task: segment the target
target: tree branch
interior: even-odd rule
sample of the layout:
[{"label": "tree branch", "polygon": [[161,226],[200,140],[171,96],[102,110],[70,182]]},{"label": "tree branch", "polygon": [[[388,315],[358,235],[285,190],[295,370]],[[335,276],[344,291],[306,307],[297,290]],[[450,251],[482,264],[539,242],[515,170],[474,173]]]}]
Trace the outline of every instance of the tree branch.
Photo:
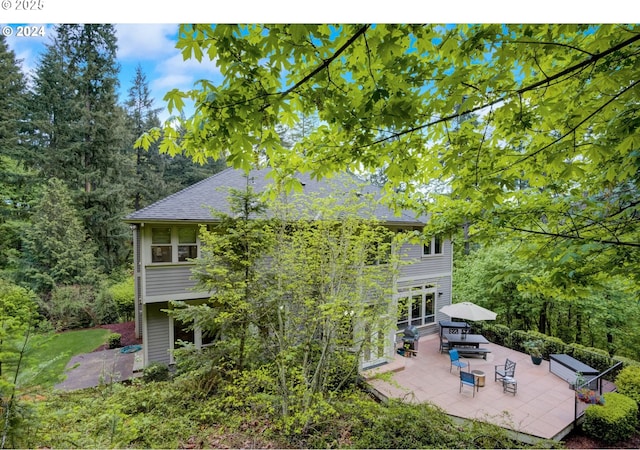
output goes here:
[{"label": "tree branch", "polygon": [[537,88],[579,70],[592,64],[607,56],[640,40],[640,34],[635,36],[612,47],[602,52],[592,56],[551,76],[548,76],[537,82],[517,90],[514,93],[479,106],[439,118],[431,122],[414,127],[377,140],[369,144],[361,146],[361,148],[372,146],[430,127],[437,124],[470,114],[495,105],[504,101],[514,95],[519,95]]},{"label": "tree branch", "polygon": [[622,246],[628,246],[636,248],[640,248],[640,243],[634,242],[616,241],[601,239],[593,238],[589,238],[567,234],[533,230],[510,226],[506,226],[503,228],[509,229],[515,231],[531,234],[547,236],[549,237],[583,241],[589,242],[593,242],[611,245]]},{"label": "tree branch", "polygon": [[317,74],[328,67],[328,66],[350,46],[362,35],[369,29],[369,25],[364,25],[341,47],[329,58],[323,61],[323,63],[317,67],[312,72],[305,76],[302,80],[298,81],[295,85],[285,91],[280,93],[281,96],[284,97],[306,83],[311,79]]}]

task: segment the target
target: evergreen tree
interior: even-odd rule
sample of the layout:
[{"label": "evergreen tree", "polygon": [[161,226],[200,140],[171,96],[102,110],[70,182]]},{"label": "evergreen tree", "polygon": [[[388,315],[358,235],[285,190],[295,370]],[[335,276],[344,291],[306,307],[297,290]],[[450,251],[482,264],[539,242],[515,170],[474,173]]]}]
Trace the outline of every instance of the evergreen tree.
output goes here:
[{"label": "evergreen tree", "polygon": [[117,105],[118,67],[115,60],[117,47],[114,27],[110,25],[88,24],[58,25],[56,39],[48,48],[37,71],[34,99],[34,144],[31,160],[46,178],[57,177],[64,181],[70,189],[85,226],[98,248],[98,257],[105,270],[110,271],[123,263],[128,255],[128,231],[120,219],[126,212],[127,184],[133,168],[126,158],[125,149],[128,136],[124,121],[124,110]]},{"label": "evergreen tree", "polygon": [[97,264],[95,256],[96,248],[89,238],[76,211],[73,207],[69,190],[61,180],[53,178],[47,182],[46,187],[32,217],[31,225],[25,232],[23,247],[23,266],[21,272],[24,281],[40,294],[49,294],[56,285],[71,285],[75,284],[88,285],[95,284],[98,279]]},{"label": "evergreen tree", "polygon": [[24,226],[23,221],[27,218],[30,193],[28,187],[32,181],[32,175],[20,166],[20,159],[25,150],[24,128],[26,120],[26,84],[14,52],[9,50],[4,36],[0,36],[0,269],[6,267],[11,253],[19,248],[19,231]]},{"label": "evergreen tree", "polygon": [[[154,144],[146,151],[140,148],[132,149],[135,153],[135,179],[132,184],[132,208],[137,210],[171,193],[168,189],[163,177],[163,173],[167,158],[159,153],[158,146]],[[138,64],[132,86],[128,92],[128,98],[125,104],[128,117],[128,125],[134,138],[138,137],[148,130],[161,124],[158,115],[161,108],[153,108],[153,102],[147,80],[141,68]],[[130,145],[133,148],[133,138]]]}]

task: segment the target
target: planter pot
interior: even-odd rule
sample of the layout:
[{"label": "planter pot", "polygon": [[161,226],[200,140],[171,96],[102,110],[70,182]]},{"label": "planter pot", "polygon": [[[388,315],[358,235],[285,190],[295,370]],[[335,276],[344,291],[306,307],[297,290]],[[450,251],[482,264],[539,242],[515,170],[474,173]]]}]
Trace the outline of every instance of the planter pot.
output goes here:
[{"label": "planter pot", "polygon": [[543,359],[544,358],[540,357],[531,356],[532,363],[535,365],[540,365]]}]

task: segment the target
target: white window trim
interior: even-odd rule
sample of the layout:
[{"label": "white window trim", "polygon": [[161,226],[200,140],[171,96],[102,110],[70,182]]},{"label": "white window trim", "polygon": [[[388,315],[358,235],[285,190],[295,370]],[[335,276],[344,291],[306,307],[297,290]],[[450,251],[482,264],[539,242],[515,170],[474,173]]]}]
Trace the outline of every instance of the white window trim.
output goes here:
[{"label": "white window trim", "polygon": [[[174,319],[170,314],[169,319],[169,346],[170,364],[175,364],[174,350],[176,350],[175,339]],[[202,330],[199,326],[195,326],[193,331],[194,333],[194,346],[199,350],[213,344],[202,344]]]},{"label": "white window trim", "polygon": [[[419,318],[417,317],[412,317],[411,314],[412,310],[411,303],[414,296],[421,295],[421,311],[425,311],[423,309],[425,305],[427,294],[433,294],[433,313],[420,315],[421,324],[414,326],[423,327],[435,324],[437,302],[438,298],[438,284],[427,283],[429,284],[417,285],[405,288],[396,294],[396,305],[400,302],[401,299],[406,298],[410,299],[406,306],[407,306],[405,311],[403,311],[402,322],[406,322],[406,324],[398,325],[399,320],[396,321],[396,327],[400,333],[405,328],[412,326],[412,321]],[[433,321],[429,322],[425,322],[426,317],[433,317]]]},{"label": "white window trim", "polygon": [[[195,245],[191,243],[179,243],[178,229],[181,228],[194,226],[196,229],[196,258],[199,258],[201,254],[201,245],[198,225],[170,225],[158,224],[156,225],[150,225],[147,227],[148,231],[148,245],[144,251],[146,252],[146,260],[148,257],[149,264],[156,266],[164,265],[187,264],[194,264],[190,261],[179,261],[178,247],[182,245]],[[153,244],[153,228],[171,228],[171,244]],[[172,261],[158,262],[153,262],[153,247],[160,246],[170,246],[171,246]]]},{"label": "white window trim", "polygon": [[[426,243],[421,246],[422,257],[429,257],[444,256],[444,245],[445,239],[441,236],[433,236],[429,242],[430,253],[425,253],[425,249]],[[438,238],[440,242],[440,252],[436,253],[435,251],[436,247],[436,239]]]}]

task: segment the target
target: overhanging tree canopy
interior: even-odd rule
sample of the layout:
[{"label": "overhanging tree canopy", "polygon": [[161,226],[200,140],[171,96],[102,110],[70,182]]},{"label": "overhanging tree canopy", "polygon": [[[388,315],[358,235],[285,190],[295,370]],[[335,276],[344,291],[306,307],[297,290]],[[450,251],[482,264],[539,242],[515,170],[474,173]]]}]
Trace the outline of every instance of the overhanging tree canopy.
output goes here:
[{"label": "overhanging tree canopy", "polygon": [[[178,45],[186,59],[208,56],[222,73],[222,81],[201,80],[190,92],[172,91],[165,96],[170,109],[181,114],[187,101],[196,106],[192,117],[166,123],[162,150],[174,153],[184,150],[195,159],[226,157],[235,167],[249,168],[264,154],[280,176],[296,170],[310,171],[319,178],[344,169],[366,172],[383,170],[391,200],[435,213],[431,231],[449,231],[464,222],[471,223],[470,235],[514,233],[532,240],[543,238],[551,257],[583,268],[585,256],[592,262],[604,256],[612,266],[629,270],[625,264],[638,263],[638,171],[640,164],[639,106],[640,86],[640,26],[636,25],[315,25],[181,26]],[[303,115],[318,115],[321,125],[290,149],[283,147],[275,127],[282,124],[292,128]],[[435,181],[446,182],[447,196],[424,192],[423,187]],[[161,133],[156,129],[138,140],[144,147]],[[178,126],[188,130],[179,140]]]}]

